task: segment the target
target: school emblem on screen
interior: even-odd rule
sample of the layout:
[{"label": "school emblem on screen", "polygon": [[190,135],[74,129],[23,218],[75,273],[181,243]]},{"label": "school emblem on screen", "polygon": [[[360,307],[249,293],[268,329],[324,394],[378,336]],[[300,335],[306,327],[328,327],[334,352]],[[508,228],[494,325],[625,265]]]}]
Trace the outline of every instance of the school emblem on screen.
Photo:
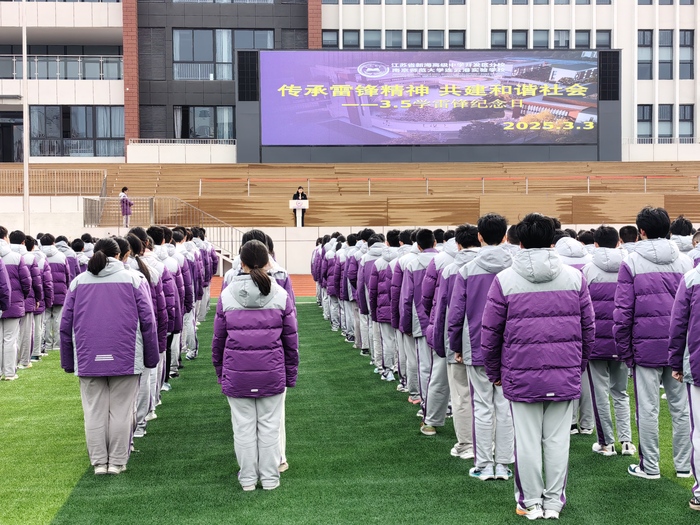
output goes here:
[{"label": "school emblem on screen", "polygon": [[389,66],[383,63],[379,62],[372,61],[370,62],[365,62],[358,66],[357,70],[359,74],[367,78],[380,78],[388,74],[390,70]]}]

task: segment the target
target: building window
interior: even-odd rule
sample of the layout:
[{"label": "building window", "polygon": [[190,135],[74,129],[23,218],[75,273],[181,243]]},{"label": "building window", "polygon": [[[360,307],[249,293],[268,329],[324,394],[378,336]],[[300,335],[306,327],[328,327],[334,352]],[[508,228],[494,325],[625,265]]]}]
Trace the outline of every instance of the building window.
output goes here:
[{"label": "building window", "polygon": [[409,5],[421,5],[423,4],[423,0],[406,0],[406,4]]},{"label": "building window", "polygon": [[575,30],[575,45],[576,49],[590,49],[590,30]]},{"label": "building window", "polygon": [[680,143],[693,143],[694,133],[694,105],[679,105],[679,135]]},{"label": "building window", "polygon": [[281,29],[281,49],[308,49],[308,29]]},{"label": "building window", "polygon": [[444,31],[440,30],[428,30],[428,49],[444,49]]},{"label": "building window", "polygon": [[465,5],[465,0],[449,0],[449,5]]},{"label": "building window", "polygon": [[195,106],[173,106],[174,134],[176,139],[235,139],[234,126],[234,114],[232,106],[209,107]]},{"label": "building window", "polygon": [[596,30],[596,49],[611,49],[611,30]]},{"label": "building window", "polygon": [[570,36],[569,38],[570,30],[554,30],[554,48],[569,48],[569,42]]},{"label": "building window", "polygon": [[527,49],[528,45],[528,30],[513,30],[511,36],[511,45],[512,49]]},{"label": "building window", "polygon": [[549,30],[533,30],[533,48],[538,49],[545,49],[549,47]]},{"label": "building window", "polygon": [[512,4],[515,5],[526,5],[528,4],[528,0],[512,0]]},{"label": "building window", "polygon": [[494,5],[505,5],[507,4],[507,0],[491,0],[491,4]]},{"label": "building window", "polygon": [[652,46],[653,42],[653,30],[638,30],[638,79],[640,80],[653,78],[652,70],[653,50]]},{"label": "building window", "polygon": [[385,3],[387,5],[402,5],[403,1],[404,0],[385,0],[384,4]]},{"label": "building window", "polygon": [[694,79],[694,30],[681,30],[679,33],[680,43],[679,41],[680,63],[680,79]]},{"label": "building window", "polygon": [[611,0],[596,0],[596,4],[599,5],[611,5]]},{"label": "building window", "polygon": [[365,30],[363,36],[365,49],[377,49],[381,48],[381,30]]},{"label": "building window", "polygon": [[322,30],[322,48],[331,48],[336,49],[339,47],[338,34],[338,30]]},{"label": "building window", "polygon": [[428,0],[428,4],[431,5],[444,5],[444,0]]},{"label": "building window", "polygon": [[236,49],[274,49],[274,30],[254,30],[238,29],[234,31],[234,44]]},{"label": "building window", "polygon": [[417,30],[410,30],[406,32],[406,43],[408,49],[423,49],[423,31]]},{"label": "building window", "polygon": [[570,4],[570,0],[554,0],[554,4],[557,5],[568,5]]},{"label": "building window", "polygon": [[360,47],[360,43],[359,30],[343,30],[343,49],[357,49]]},{"label": "building window", "polygon": [[637,105],[637,133],[638,143],[651,143],[653,135],[652,122],[652,105]]},{"label": "building window", "polygon": [[358,0],[342,0],[342,3],[345,4],[358,4],[361,2]]},{"label": "building window", "polygon": [[667,144],[672,143],[673,131],[673,104],[660,104],[658,107],[658,139],[660,144]]},{"label": "building window", "polygon": [[659,73],[659,79],[666,80],[673,79],[673,30],[659,30],[659,57],[658,61]]},{"label": "building window", "polygon": [[365,5],[377,5],[381,4],[381,0],[364,0]]},{"label": "building window", "polygon": [[337,4],[339,3],[338,0],[322,0],[322,4]]},{"label": "building window", "polygon": [[694,5],[694,0],[680,0],[679,4],[682,5]]},{"label": "building window", "polygon": [[638,0],[638,5],[652,5],[652,0]]},{"label": "building window", "polygon": [[673,5],[673,0],[659,0],[659,5]]},{"label": "building window", "polygon": [[124,106],[30,106],[30,156],[99,157],[124,157]]},{"label": "building window", "polygon": [[465,30],[449,30],[449,49],[465,49],[466,34]]},{"label": "building window", "polygon": [[385,49],[401,49],[403,46],[403,39],[401,30],[385,30]]},{"label": "building window", "polygon": [[173,33],[173,80],[233,80],[233,58],[232,31],[228,29],[207,30],[175,29]]},{"label": "building window", "polygon": [[503,30],[491,30],[491,49],[507,49],[507,31]]},{"label": "building window", "polygon": [[535,5],[547,5],[549,4],[549,0],[534,0],[533,3]]},{"label": "building window", "polygon": [[575,4],[578,5],[590,5],[590,0],[576,0]]}]

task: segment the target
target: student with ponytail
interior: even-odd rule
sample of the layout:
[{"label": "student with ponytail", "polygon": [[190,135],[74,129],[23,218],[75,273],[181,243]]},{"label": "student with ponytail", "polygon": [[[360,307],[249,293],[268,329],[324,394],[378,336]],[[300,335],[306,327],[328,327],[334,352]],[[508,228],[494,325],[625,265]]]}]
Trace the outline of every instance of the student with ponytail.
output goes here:
[{"label": "student with ponytail", "polygon": [[283,410],[285,389],[296,385],[298,360],[297,322],[293,300],[265,271],[269,256],[267,247],[261,241],[251,240],[243,245],[240,254],[242,272],[222,292],[217,307],[212,345],[212,359],[219,382],[231,408],[235,453],[240,468],[239,481],[244,491],[254,490],[259,480],[266,491],[279,487],[280,445],[280,426]]},{"label": "student with ponytail", "polygon": [[84,415],[88,454],[96,474],[118,474],[125,470],[130,451],[134,407],[139,387],[139,376],[145,369],[157,367],[159,356],[155,314],[151,302],[148,282],[141,276],[125,267],[119,259],[120,247],[114,239],[102,239],[96,243],[94,256],[89,261],[87,271],[76,277],[71,283],[65,299],[60,328],[61,367],[68,373],[75,373],[79,378]]}]

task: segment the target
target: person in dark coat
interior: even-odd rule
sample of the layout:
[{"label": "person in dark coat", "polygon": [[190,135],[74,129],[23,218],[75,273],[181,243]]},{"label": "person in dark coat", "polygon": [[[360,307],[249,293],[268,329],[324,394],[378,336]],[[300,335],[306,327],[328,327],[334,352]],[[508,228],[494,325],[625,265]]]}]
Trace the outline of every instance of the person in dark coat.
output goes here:
[{"label": "person in dark coat", "polygon": [[[308,198],[304,191],[303,187],[299,186],[296,193],[295,192],[291,200],[308,200]],[[302,213],[301,226],[304,227],[304,217],[306,212],[305,208],[301,210]],[[296,210],[293,210],[294,223],[296,226]]]}]

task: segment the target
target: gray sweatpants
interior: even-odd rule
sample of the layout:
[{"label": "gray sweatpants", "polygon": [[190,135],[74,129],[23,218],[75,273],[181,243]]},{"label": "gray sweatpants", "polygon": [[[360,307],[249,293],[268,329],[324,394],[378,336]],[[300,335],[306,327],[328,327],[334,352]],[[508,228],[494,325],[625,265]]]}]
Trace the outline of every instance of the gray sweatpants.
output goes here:
[{"label": "gray sweatpants", "polygon": [[197,313],[197,322],[204,322],[207,314],[210,308],[210,286],[206,286],[208,287],[203,288],[203,297],[198,306]]},{"label": "gray sweatpants", "polygon": [[457,439],[460,444],[472,445],[473,439],[473,417],[470,390],[470,385],[466,368],[464,364],[458,363],[447,363],[447,371],[453,415],[453,423]]},{"label": "gray sweatpants", "polygon": [[60,322],[63,308],[63,304],[46,309],[45,314],[45,334],[44,336],[47,350],[58,349],[60,345]]},{"label": "gray sweatpants", "polygon": [[422,399],[425,400],[428,393],[428,384],[432,370],[433,351],[429,347],[425,336],[415,337],[419,384],[419,391]]},{"label": "gray sweatpants", "polygon": [[346,337],[350,337],[355,336],[355,330],[354,307],[353,309],[354,303],[350,301],[343,301],[343,312],[345,319],[345,325]]},{"label": "gray sweatpants", "polygon": [[270,397],[254,398],[236,398],[228,397],[231,412],[235,452],[237,461],[240,468],[239,479],[241,486],[248,486],[255,485],[259,479],[264,487],[274,487],[279,481],[279,473],[278,468],[281,462],[280,447],[280,426],[284,401],[284,394],[279,394]]},{"label": "gray sweatpants", "polygon": [[361,344],[361,349],[370,350],[370,354],[372,357],[371,349],[373,345],[370,330],[370,322],[369,315],[359,313],[360,324]]},{"label": "gray sweatpants", "polygon": [[325,320],[330,320],[330,297],[327,292],[327,288],[322,288],[322,300],[323,312],[323,316]]},{"label": "gray sweatpants", "polygon": [[691,444],[689,439],[690,429],[687,393],[683,385],[672,378],[672,367],[649,368],[635,365],[633,373],[636,403],[636,416],[639,439],[639,447],[640,467],[648,474],[659,474],[659,429],[658,424],[660,395],[659,384],[663,384],[672,421],[674,462],[676,471],[690,471]]},{"label": "gray sweatpants", "polygon": [[603,446],[615,443],[609,397],[612,397],[614,407],[617,433],[620,442],[631,442],[630,404],[627,390],[628,382],[628,368],[624,362],[609,360],[590,360],[588,365],[586,378],[590,389],[598,439],[598,443]]},{"label": "gray sweatpants", "polygon": [[410,395],[418,395],[420,390],[419,391],[418,369],[416,343],[415,340],[412,336],[402,333],[402,338],[404,350],[406,358],[406,366],[405,370],[406,378],[406,385]]},{"label": "gray sweatpants", "polygon": [[34,314],[30,312],[20,319],[19,335],[17,341],[18,352],[17,355],[18,364],[26,366],[30,363],[33,329]]},{"label": "gray sweatpants", "polygon": [[20,318],[9,319],[0,319],[0,375],[7,377],[11,377],[16,374],[17,356],[17,339],[19,334]]},{"label": "gray sweatpants", "polygon": [[361,315],[359,311],[359,307],[356,301],[352,301],[352,313],[353,317],[354,329],[355,342],[354,347],[358,349],[365,348],[363,347],[362,332]]},{"label": "gray sweatpants", "polygon": [[570,425],[573,403],[569,401],[549,401],[534,403],[511,402],[515,441],[515,499],[520,506],[526,508],[539,503],[546,509],[561,511],[566,502],[565,488],[567,479],[570,443]]},{"label": "gray sweatpants", "polygon": [[44,323],[45,315],[42,311],[42,313],[34,315],[33,330],[33,337],[32,356],[37,357],[40,355],[43,349],[44,341]]},{"label": "gray sweatpants", "polygon": [[145,369],[140,376],[140,378],[136,402],[136,428],[144,431],[148,423],[144,419],[153,408],[151,394],[153,382],[156,380],[157,369]]},{"label": "gray sweatpants", "polygon": [[447,375],[447,359],[439,356],[433,352],[432,359],[432,367],[425,399],[425,411],[424,421],[426,425],[435,426],[444,426],[450,397],[450,392],[449,383]]},{"label": "gray sweatpants", "polygon": [[691,468],[695,479],[695,483],[693,487],[693,496],[700,499],[700,429],[697,427],[700,422],[700,387],[691,384],[687,384],[687,393],[689,405],[689,409],[691,428],[691,442],[693,451]]},{"label": "gray sweatpants", "polygon": [[475,454],[475,468],[493,468],[497,464],[507,465],[514,461],[513,425],[509,402],[503,396],[502,387],[493,385],[487,376],[483,366],[470,366],[466,366],[469,380],[473,411],[473,434]]},{"label": "gray sweatpants", "polygon": [[374,365],[380,369],[383,369],[383,344],[381,334],[380,324],[377,322],[372,320],[370,315],[369,323],[370,321],[371,345],[371,354]]},{"label": "gray sweatpants", "polygon": [[178,371],[178,367],[179,363],[181,348],[181,339],[182,333],[173,334],[173,336],[171,347],[171,361],[169,365],[169,372],[174,373]]},{"label": "gray sweatpants", "polygon": [[572,418],[571,425],[577,425],[582,429],[592,429],[595,421],[592,403],[592,398],[589,383],[586,379],[586,371],[582,372],[581,387],[581,398],[573,401]]},{"label": "gray sweatpants", "polygon": [[341,332],[345,335],[347,334],[347,328],[346,319],[347,321],[345,310],[345,302],[338,297],[339,311],[339,320]]},{"label": "gray sweatpants", "polygon": [[382,357],[383,369],[392,369],[395,364],[397,349],[396,332],[390,323],[375,323],[379,326],[381,334]]},{"label": "gray sweatpants", "polygon": [[316,282],[316,300],[318,305],[322,305],[322,297],[321,286],[319,282]]},{"label": "gray sweatpants", "polygon": [[139,387],[139,375],[134,375],[109,377],[80,377],[79,379],[85,426],[86,439],[89,458],[92,465],[126,465],[129,458],[132,434],[134,427],[134,408]]},{"label": "gray sweatpants", "polygon": [[331,325],[332,329],[337,330],[340,328],[340,306],[338,297],[329,295],[328,298],[330,311],[330,315]]}]

